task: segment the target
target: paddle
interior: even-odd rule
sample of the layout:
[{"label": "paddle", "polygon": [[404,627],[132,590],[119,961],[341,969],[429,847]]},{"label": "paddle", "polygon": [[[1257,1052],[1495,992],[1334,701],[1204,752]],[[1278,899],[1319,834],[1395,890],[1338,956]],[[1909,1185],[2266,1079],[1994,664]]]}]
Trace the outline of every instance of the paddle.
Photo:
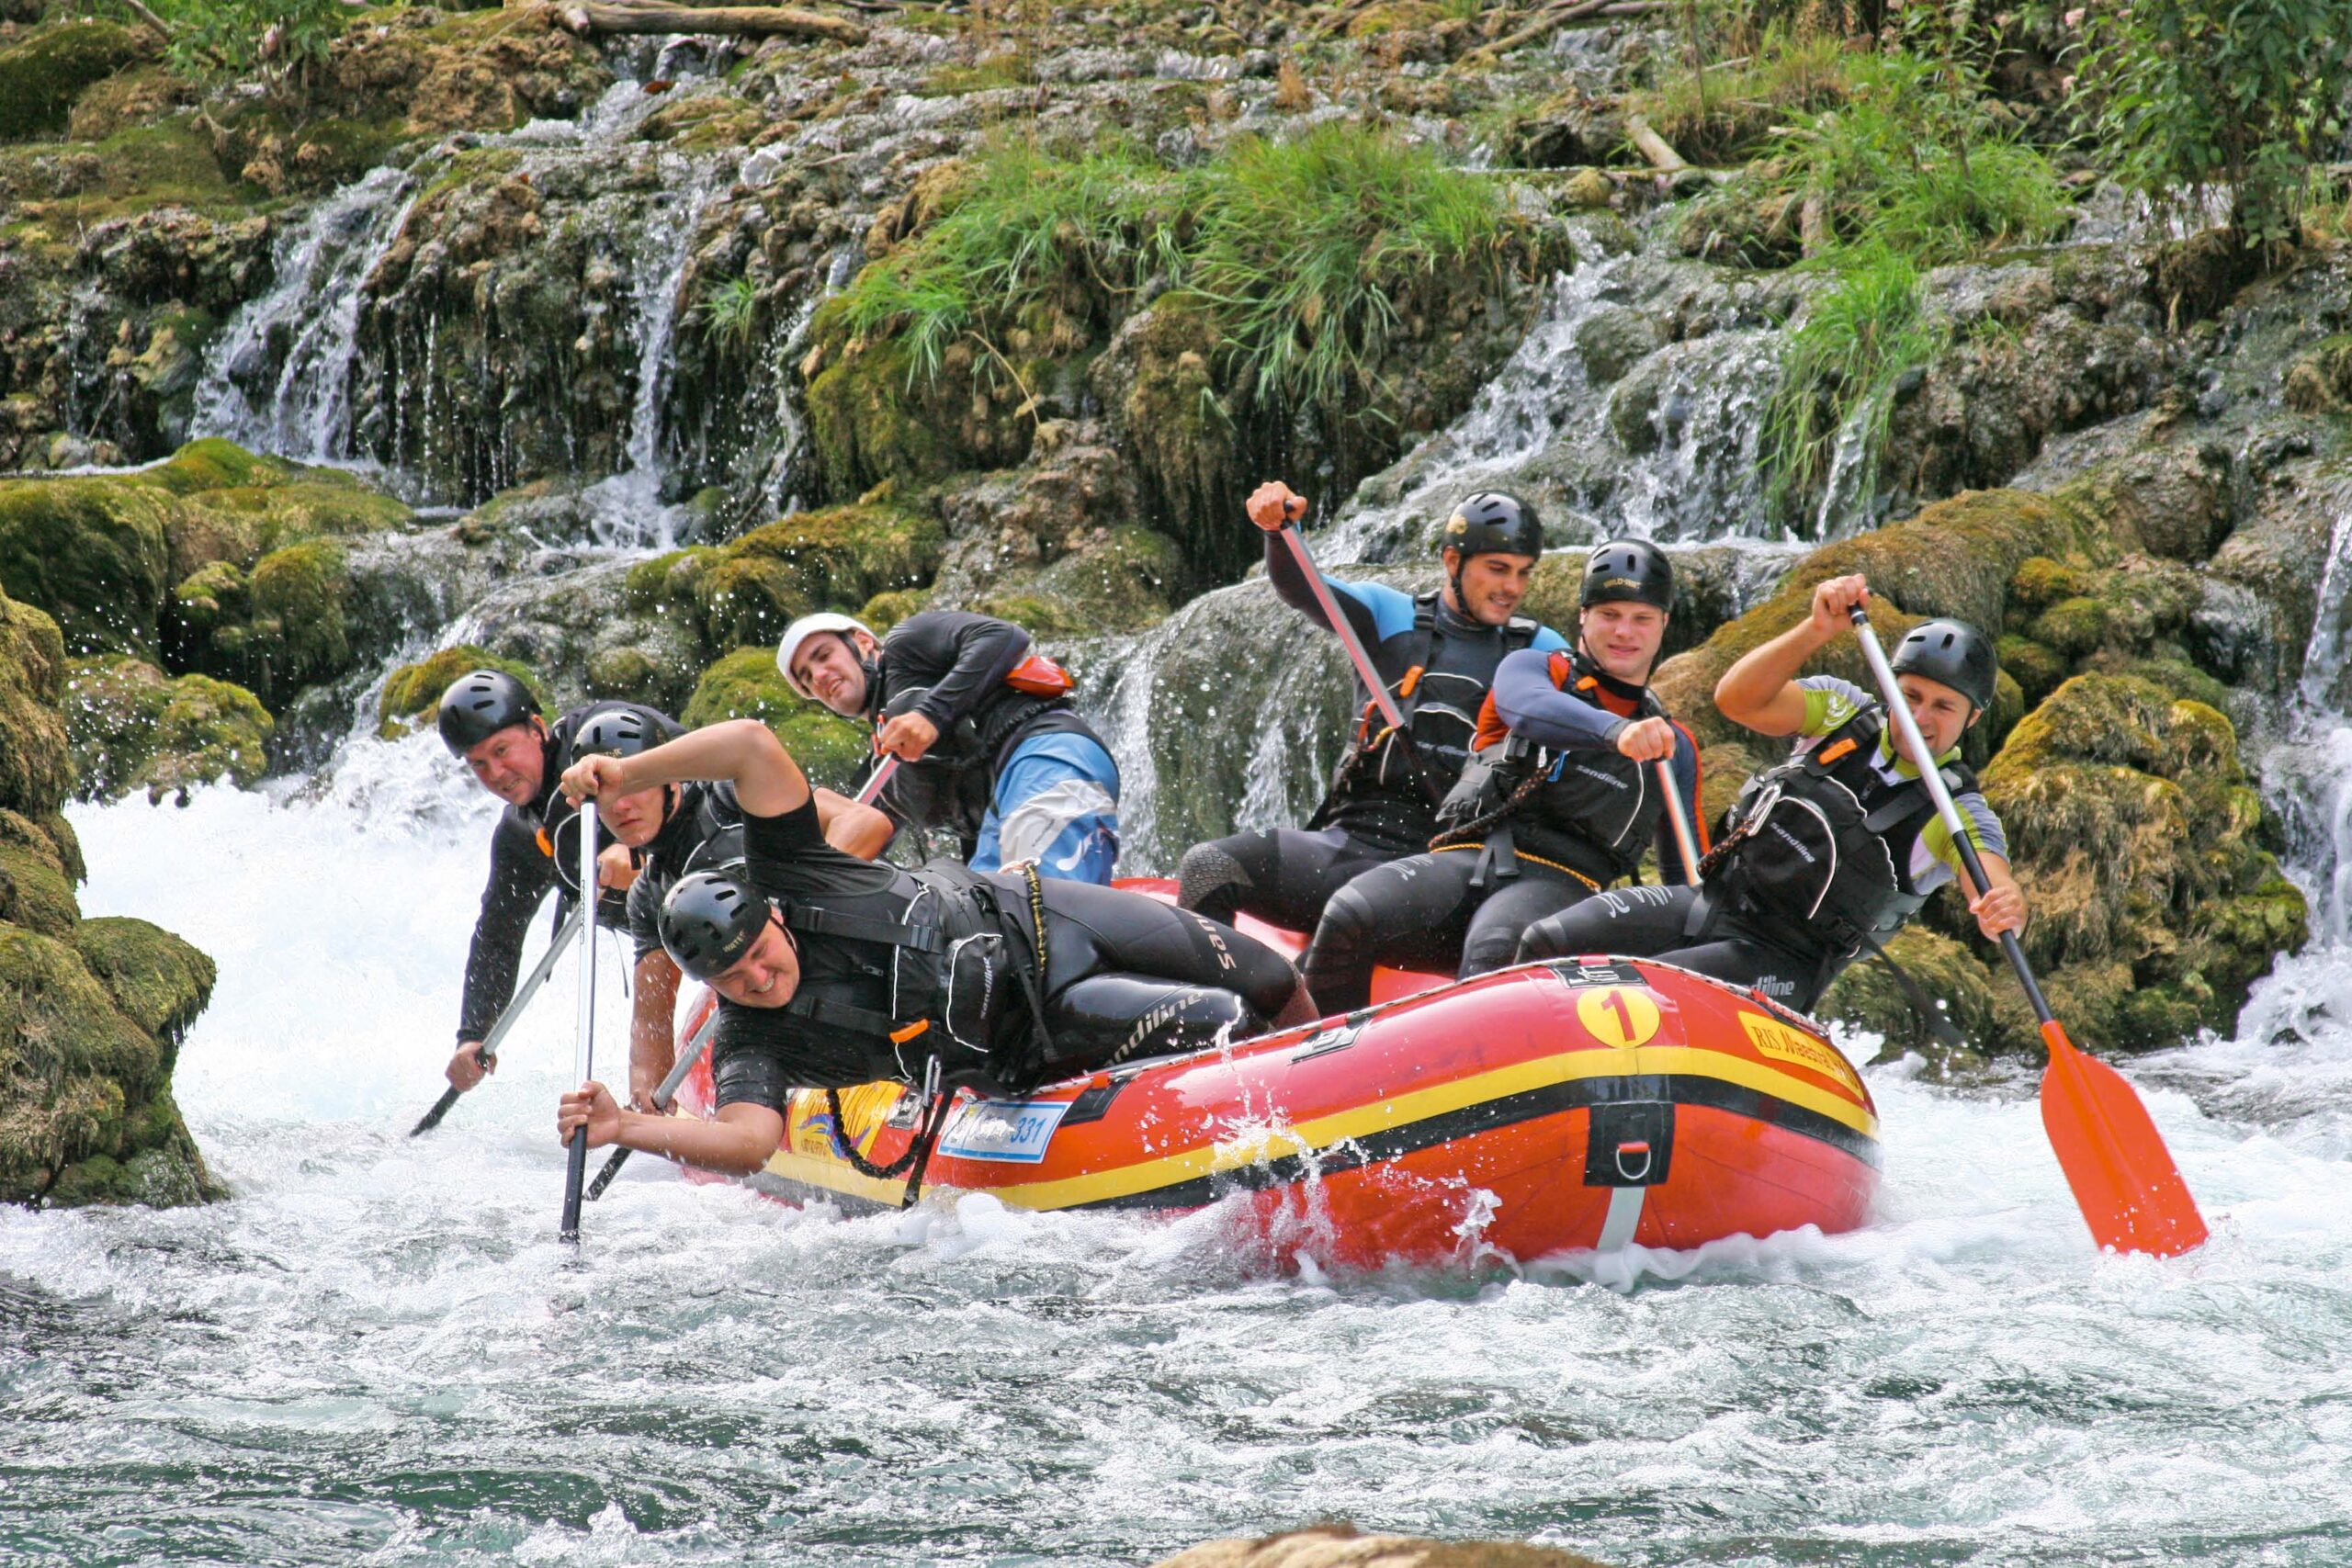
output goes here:
[{"label": "paddle", "polygon": [[[518,989],[481,1043],[480,1057],[486,1070],[493,1062],[504,1037],[516,1022],[581,927],[581,908],[576,906],[559,929],[548,948]],[[412,1138],[437,1126],[464,1092],[452,1085],[417,1122],[409,1134]]]},{"label": "paddle", "polygon": [[1665,795],[1666,807],[1689,886],[1695,888],[1701,882],[1699,864],[1701,857],[1669,758],[1657,759],[1654,765]]},{"label": "paddle", "polygon": [[[595,908],[598,898],[596,802],[592,798],[582,801],[579,808],[581,826],[580,899],[583,937],[579,975],[578,1022],[575,1081],[583,1086],[592,1079],[596,943]],[[577,1243],[587,1153],[587,1130],[584,1123],[575,1130],[570,1144],[566,1185],[559,1233],[560,1241]]]},{"label": "paddle", "polygon": [[1394,698],[1374,667],[1368,654],[1317,566],[1296,521],[1285,521],[1279,532],[1299,567],[1318,606],[1391,733],[1395,734],[1416,780],[1434,804],[1442,797],[1442,790],[1424,774],[1405,718]]},{"label": "paddle", "polygon": [[[655,1112],[668,1113],[680,1087],[705,1053],[716,1030],[718,1015],[715,1009],[689,1040],[687,1050],[677,1060],[655,1090],[650,1102]],[[628,1161],[632,1150],[627,1146],[616,1146],[584,1193],[587,1201],[597,1201]]]},{"label": "paddle", "polygon": [[[705,1052],[716,1030],[718,1015],[715,1010],[689,1040],[687,1051],[679,1057],[654,1092],[651,1105],[656,1112],[667,1113],[679,1088]],[[902,761],[896,754],[884,754],[854,797],[859,805],[870,805],[879,795]],[[584,1195],[588,1201],[597,1201],[628,1161],[632,1150],[625,1146],[615,1148]]]},{"label": "paddle", "polygon": [[[2170,1257],[2191,1250],[2207,1240],[2208,1229],[2170,1153],[2132,1087],[2114,1070],[2074,1046],[2051,1010],[2014,932],[2003,932],[2000,943],[2037,1017],[2050,1057],[2041,1087],[2044,1129],[2096,1241],[2101,1247]],[[1865,612],[1859,604],[1850,613],[1861,646],[1903,741],[1917,761],[1928,752]],[[1920,772],[1973,886],[1981,892],[1992,886],[1939,771],[1929,763]]]}]

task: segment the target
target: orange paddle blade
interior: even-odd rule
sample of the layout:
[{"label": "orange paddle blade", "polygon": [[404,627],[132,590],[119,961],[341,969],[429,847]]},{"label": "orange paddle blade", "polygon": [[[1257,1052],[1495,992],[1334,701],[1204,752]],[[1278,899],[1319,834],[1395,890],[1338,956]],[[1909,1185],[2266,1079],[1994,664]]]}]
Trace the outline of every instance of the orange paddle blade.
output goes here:
[{"label": "orange paddle blade", "polygon": [[2137,1093],[2119,1073],[2072,1045],[2057,1020],[2041,1026],[2050,1054],[2040,1097],[2046,1133],[2097,1243],[2102,1247],[2170,1258],[2193,1249],[2208,1239],[2209,1231],[2176,1164]]}]

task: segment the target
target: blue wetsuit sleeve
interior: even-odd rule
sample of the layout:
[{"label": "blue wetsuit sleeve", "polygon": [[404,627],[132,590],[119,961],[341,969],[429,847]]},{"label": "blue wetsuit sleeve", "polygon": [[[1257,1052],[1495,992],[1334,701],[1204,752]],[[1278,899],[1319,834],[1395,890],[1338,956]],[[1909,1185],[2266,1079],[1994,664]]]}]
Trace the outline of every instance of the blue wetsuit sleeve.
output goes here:
[{"label": "blue wetsuit sleeve", "polygon": [[[1412,597],[1381,584],[1345,582],[1324,574],[1323,581],[1359,639],[1370,649],[1411,626],[1414,610]],[[1265,547],[1269,579],[1281,600],[1317,625],[1327,625],[1326,618],[1302,569],[1277,535],[1268,533]]]},{"label": "blue wetsuit sleeve", "polygon": [[1548,626],[1541,626],[1530,645],[1530,651],[1547,653],[1570,650],[1571,645],[1562,635]]},{"label": "blue wetsuit sleeve", "polygon": [[1554,685],[1549,673],[1550,654],[1532,647],[1508,654],[1498,666],[1491,688],[1497,713],[1512,732],[1548,749],[1611,750],[1628,721]]}]

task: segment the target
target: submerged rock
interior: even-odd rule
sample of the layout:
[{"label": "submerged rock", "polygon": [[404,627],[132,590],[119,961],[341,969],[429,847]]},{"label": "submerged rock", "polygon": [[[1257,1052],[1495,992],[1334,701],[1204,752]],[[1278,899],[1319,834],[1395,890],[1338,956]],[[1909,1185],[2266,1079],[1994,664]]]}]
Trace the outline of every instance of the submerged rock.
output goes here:
[{"label": "submerged rock", "polygon": [[209,997],[215,975],[208,958],[179,939],[135,919],[81,919],[72,886],[82,872],[78,846],[57,811],[74,779],[61,704],[66,671],[62,637],[48,615],[0,594],[0,1201],[176,1203],[220,1195],[171,1098],[170,1077],[180,1038]]}]

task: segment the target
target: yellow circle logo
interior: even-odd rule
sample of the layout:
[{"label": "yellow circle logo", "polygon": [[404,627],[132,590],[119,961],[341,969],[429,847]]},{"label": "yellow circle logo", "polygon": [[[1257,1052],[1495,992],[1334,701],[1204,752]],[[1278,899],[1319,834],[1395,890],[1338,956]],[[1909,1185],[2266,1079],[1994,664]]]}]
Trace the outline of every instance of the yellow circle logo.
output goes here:
[{"label": "yellow circle logo", "polygon": [[1605,1044],[1623,1048],[1637,1047],[1648,1042],[1657,1032],[1662,1018],[1657,1003],[1646,991],[1612,987],[1581,991],[1577,1001],[1579,1019],[1589,1034]]}]

